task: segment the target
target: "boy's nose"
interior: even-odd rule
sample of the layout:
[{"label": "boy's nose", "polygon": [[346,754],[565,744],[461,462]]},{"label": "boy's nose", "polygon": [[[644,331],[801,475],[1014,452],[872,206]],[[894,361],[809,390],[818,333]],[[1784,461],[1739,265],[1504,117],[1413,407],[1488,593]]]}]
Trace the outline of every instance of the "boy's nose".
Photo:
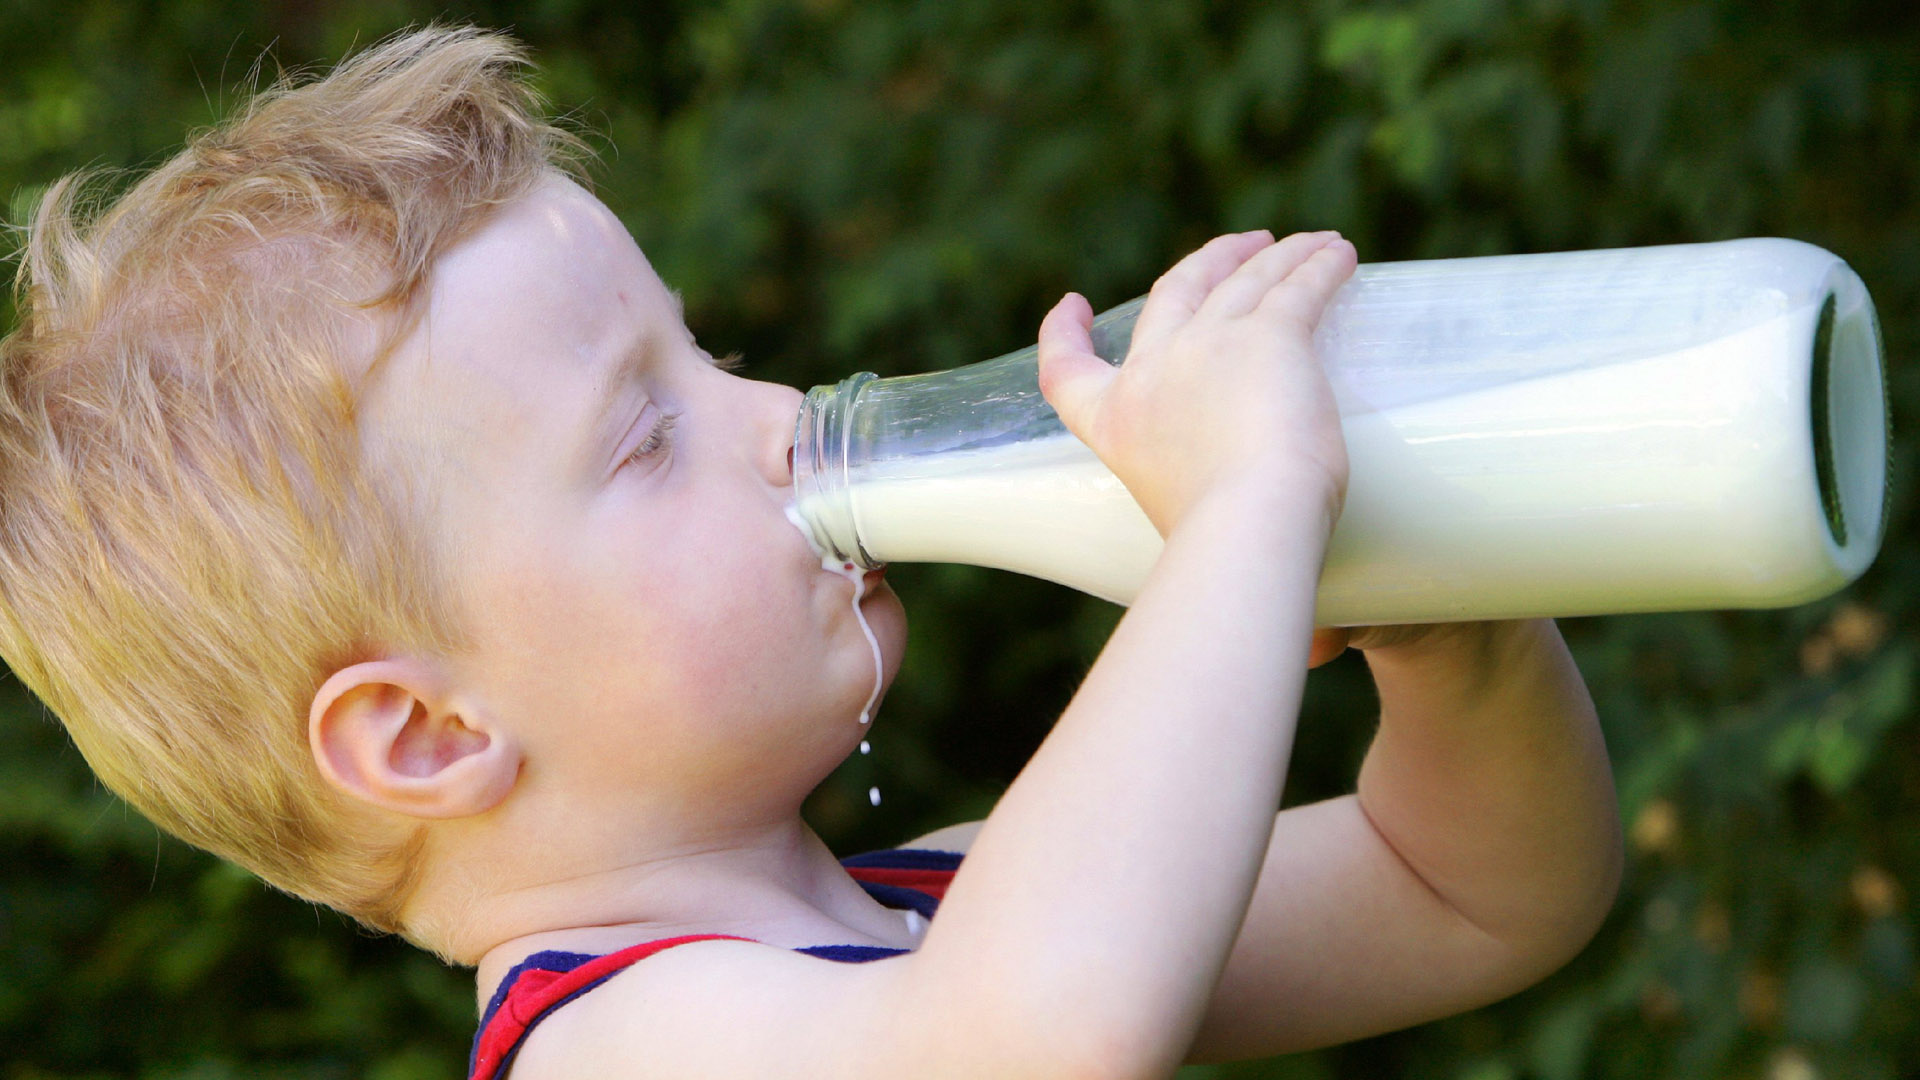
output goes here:
[{"label": "boy's nose", "polygon": [[755,431],[758,441],[761,469],[768,483],[784,489],[792,484],[794,433],[803,394],[795,388],[773,383],[759,383],[760,399],[758,403]]}]

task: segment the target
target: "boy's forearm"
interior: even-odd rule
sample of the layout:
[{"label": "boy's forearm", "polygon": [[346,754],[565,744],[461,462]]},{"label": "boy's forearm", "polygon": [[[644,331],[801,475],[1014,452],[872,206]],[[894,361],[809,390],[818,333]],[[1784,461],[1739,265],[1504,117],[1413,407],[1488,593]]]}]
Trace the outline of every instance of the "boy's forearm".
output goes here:
[{"label": "boy's forearm", "polygon": [[1244,504],[1223,497],[1197,507],[1169,539],[1160,562],[1049,737],[988,818],[915,961],[932,981],[972,987],[990,1016],[1040,1026],[1056,1040],[1081,1040],[1093,1060],[1171,1069],[1179,1062],[1230,948],[1258,875],[1291,746],[1311,628],[1312,597],[1332,515],[1317,498],[1262,494]]},{"label": "boy's forearm", "polygon": [[1415,873],[1472,924],[1516,951],[1515,963],[1550,970],[1586,941],[1612,902],[1620,870],[1621,848],[1614,792],[1601,730],[1587,689],[1551,619],[1460,625],[1404,647],[1375,649],[1366,654],[1383,704],[1380,728],[1360,773],[1358,798],[1372,824]]}]

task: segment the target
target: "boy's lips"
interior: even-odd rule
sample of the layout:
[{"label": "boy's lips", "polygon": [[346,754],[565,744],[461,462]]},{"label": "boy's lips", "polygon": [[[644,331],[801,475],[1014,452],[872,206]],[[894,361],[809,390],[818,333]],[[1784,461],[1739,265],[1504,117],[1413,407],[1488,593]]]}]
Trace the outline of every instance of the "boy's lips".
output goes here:
[{"label": "boy's lips", "polygon": [[885,565],[870,569],[862,578],[862,590],[861,595],[863,599],[874,592],[880,585],[884,579]]}]

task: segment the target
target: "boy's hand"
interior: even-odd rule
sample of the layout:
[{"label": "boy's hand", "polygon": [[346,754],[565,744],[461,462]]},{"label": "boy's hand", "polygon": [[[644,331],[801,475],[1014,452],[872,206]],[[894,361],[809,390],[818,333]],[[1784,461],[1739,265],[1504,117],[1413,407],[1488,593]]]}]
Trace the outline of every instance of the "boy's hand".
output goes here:
[{"label": "boy's hand", "polygon": [[1124,484],[1163,536],[1207,492],[1243,481],[1271,491],[1276,485],[1298,485],[1326,497],[1332,522],[1344,501],[1349,465],[1332,392],[1311,346],[1312,335],[1330,298],[1352,273],[1357,259],[1352,245],[1333,232],[1296,234],[1276,242],[1264,231],[1218,237],[1180,262],[1156,282],[1137,322],[1127,362],[1116,369],[1093,354],[1089,333],[1093,312],[1083,297],[1070,293],[1046,316],[1039,333],[1039,386],[1070,432],[1087,444]]}]

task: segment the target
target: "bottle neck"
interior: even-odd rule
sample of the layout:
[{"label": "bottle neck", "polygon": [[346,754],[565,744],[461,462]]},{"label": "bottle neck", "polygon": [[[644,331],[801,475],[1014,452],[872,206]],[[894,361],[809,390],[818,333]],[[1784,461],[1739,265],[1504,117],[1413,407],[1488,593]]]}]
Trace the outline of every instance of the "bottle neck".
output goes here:
[{"label": "bottle neck", "polygon": [[858,372],[836,384],[816,386],[805,395],[796,422],[793,458],[793,508],[788,516],[799,526],[819,555],[867,569],[882,565],[861,546],[849,494],[849,463],[853,429],[850,421],[863,388],[878,378],[873,372]]},{"label": "bottle neck", "polygon": [[[805,395],[795,426],[792,519],[822,557],[870,569],[896,558],[915,562],[925,556],[912,545],[896,549],[902,526],[918,524],[926,511],[866,497],[871,484],[965,475],[971,470],[995,468],[1000,455],[974,452],[1070,436],[1038,388],[1036,347],[1030,346],[998,358],[943,371],[881,378],[870,372],[857,373],[836,384],[816,386]],[[1124,354],[1138,302],[1116,309],[1095,322],[1094,339],[1116,359]]]}]

